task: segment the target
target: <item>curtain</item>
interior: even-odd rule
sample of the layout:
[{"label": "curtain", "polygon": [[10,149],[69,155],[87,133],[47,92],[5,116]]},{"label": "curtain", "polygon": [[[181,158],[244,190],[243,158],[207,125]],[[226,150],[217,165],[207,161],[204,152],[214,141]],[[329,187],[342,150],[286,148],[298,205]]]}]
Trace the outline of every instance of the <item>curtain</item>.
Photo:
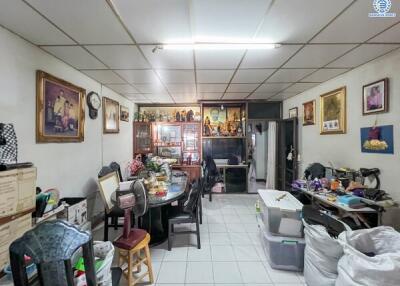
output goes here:
[{"label": "curtain", "polygon": [[276,173],[276,150],[277,128],[277,123],[272,121],[268,123],[268,136],[267,167],[267,171],[266,188],[269,189],[275,189]]}]

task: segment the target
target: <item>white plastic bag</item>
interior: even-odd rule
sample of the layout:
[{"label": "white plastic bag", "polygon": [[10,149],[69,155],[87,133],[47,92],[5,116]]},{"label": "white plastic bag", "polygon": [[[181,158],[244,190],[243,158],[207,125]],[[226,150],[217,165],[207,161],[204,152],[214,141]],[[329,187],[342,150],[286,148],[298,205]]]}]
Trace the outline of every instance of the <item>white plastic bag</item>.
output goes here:
[{"label": "white plastic bag", "polygon": [[343,247],[344,251],[344,255],[340,260],[338,266],[338,276],[335,286],[400,286],[400,233],[389,227],[383,226],[370,229],[366,229],[342,233],[339,237],[339,241]]},{"label": "white plastic bag", "polygon": [[304,260],[304,274],[305,280],[308,286],[334,286],[337,276],[337,268],[338,262],[343,253],[342,247],[337,240],[331,237],[324,226],[320,225],[310,225],[303,220],[306,245]]}]

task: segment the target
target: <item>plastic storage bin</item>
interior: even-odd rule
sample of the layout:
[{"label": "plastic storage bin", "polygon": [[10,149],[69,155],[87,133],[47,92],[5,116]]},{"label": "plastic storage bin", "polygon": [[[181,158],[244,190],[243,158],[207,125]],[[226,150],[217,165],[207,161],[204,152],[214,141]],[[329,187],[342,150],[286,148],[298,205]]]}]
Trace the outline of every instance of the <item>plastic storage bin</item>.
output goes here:
[{"label": "plastic storage bin", "polygon": [[282,236],[303,237],[303,226],[301,216],[303,204],[297,200],[294,196],[289,193],[284,191],[270,190],[263,189],[265,190],[258,190],[258,193],[261,199],[261,217],[266,229],[273,235]]},{"label": "plastic storage bin", "polygon": [[305,240],[302,238],[287,237],[279,236],[274,236],[259,222],[260,233],[261,239],[266,256],[271,268],[275,269],[295,271],[299,272],[303,271],[304,264],[304,260]]}]

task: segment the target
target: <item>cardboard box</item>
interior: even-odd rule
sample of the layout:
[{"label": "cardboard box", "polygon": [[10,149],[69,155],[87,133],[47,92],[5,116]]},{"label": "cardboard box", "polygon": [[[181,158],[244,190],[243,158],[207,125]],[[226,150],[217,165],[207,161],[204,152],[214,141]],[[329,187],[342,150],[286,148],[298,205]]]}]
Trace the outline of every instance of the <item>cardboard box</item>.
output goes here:
[{"label": "cardboard box", "polygon": [[87,202],[86,198],[78,197],[71,197],[67,198],[61,198],[59,204],[64,204],[65,206],[65,210],[58,215],[58,218],[63,219],[69,222],[80,226],[81,225],[87,222]]}]

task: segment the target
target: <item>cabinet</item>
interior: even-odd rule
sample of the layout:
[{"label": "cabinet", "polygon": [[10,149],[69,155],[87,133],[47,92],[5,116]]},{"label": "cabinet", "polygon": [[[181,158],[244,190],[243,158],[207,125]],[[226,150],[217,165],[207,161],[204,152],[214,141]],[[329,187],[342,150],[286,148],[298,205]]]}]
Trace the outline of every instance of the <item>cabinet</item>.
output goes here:
[{"label": "cabinet", "polygon": [[134,122],[134,129],[133,127],[134,132],[134,136],[133,140],[134,142],[134,153],[136,154],[151,153],[152,151],[152,132],[151,123],[145,122]]}]

